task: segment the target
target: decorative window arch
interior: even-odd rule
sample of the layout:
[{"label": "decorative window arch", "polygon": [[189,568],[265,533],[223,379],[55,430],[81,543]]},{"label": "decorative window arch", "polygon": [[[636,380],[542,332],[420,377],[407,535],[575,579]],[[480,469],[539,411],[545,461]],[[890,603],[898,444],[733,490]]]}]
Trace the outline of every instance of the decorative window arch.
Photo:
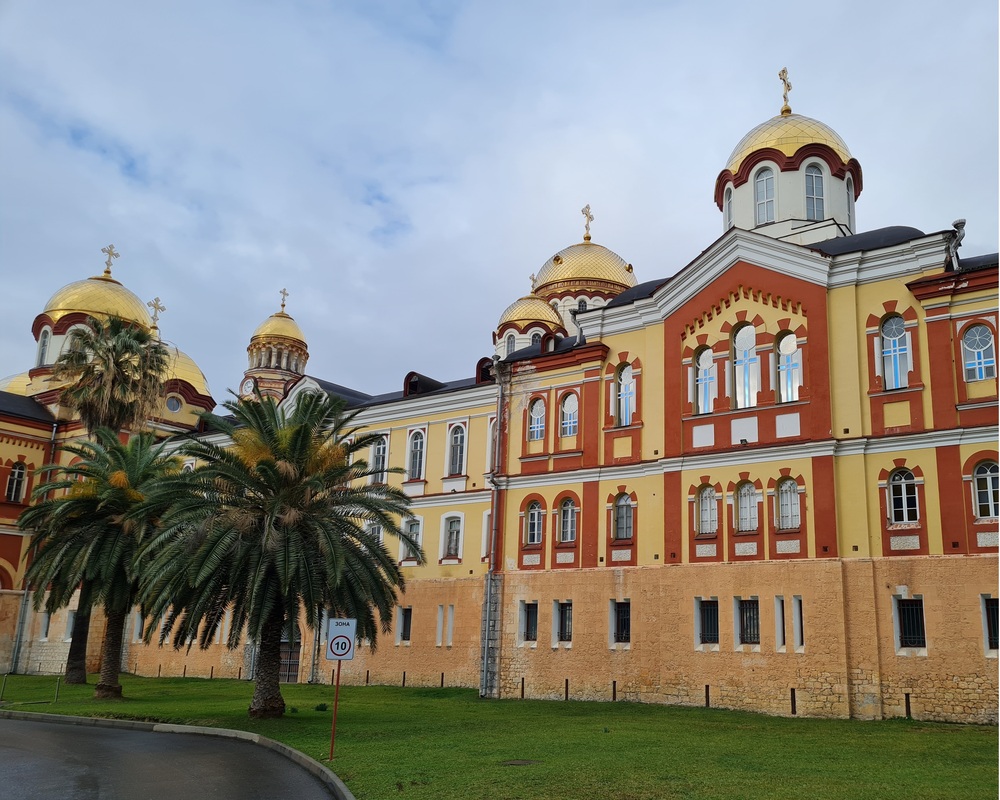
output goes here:
[{"label": "decorative window arch", "polygon": [[20,461],[13,464],[8,478],[6,490],[6,501],[12,503],[20,503],[23,499],[26,477],[26,464]]},{"label": "decorative window arch", "polygon": [[534,332],[531,336],[530,341],[531,346],[541,345],[542,339],[542,334],[538,332]]},{"label": "decorative window arch", "polygon": [[799,400],[799,389],[802,384],[802,368],[801,353],[796,335],[792,332],[786,331],[779,334],[776,340],[775,351],[777,366],[777,401],[783,403]]},{"label": "decorative window arch", "polygon": [[962,336],[962,349],[965,380],[968,383],[996,378],[996,353],[995,342],[992,330],[986,324],[978,323],[970,326],[965,330]]},{"label": "decorative window arch", "polygon": [[758,494],[755,486],[750,481],[744,481],[737,486],[735,494],[736,511],[735,518],[737,532],[754,532],[758,530],[759,526],[758,501]]},{"label": "decorative window arch", "polygon": [[1000,517],[1000,470],[996,461],[985,461],[978,464],[973,472],[974,512],[977,520],[988,519],[995,519]]},{"label": "decorative window arch", "polygon": [[615,424],[623,427],[631,424],[636,410],[636,383],[632,366],[628,364],[622,364],[617,371],[615,385]]},{"label": "decorative window arch", "polygon": [[47,355],[51,337],[51,333],[49,328],[43,329],[39,338],[38,349],[37,353],[36,366],[42,366],[46,364]]},{"label": "decorative window arch", "polygon": [[559,522],[559,541],[562,543],[568,543],[575,542],[577,535],[577,506],[572,498],[566,498],[560,503]]},{"label": "decorative window arch", "polygon": [[540,545],[542,541],[544,513],[541,504],[537,501],[533,501],[528,505],[525,516],[525,544],[530,545]]},{"label": "decorative window arch", "polygon": [[895,470],[890,474],[887,487],[887,504],[888,520],[890,524],[910,524],[919,522],[918,485],[913,472],[906,468],[900,468]]},{"label": "decorative window arch", "polygon": [[798,530],[801,526],[799,487],[796,481],[792,478],[784,478],[778,482],[777,486],[775,503],[776,507],[776,522],[778,531]]},{"label": "decorative window arch", "polygon": [[380,436],[373,442],[372,449],[372,460],[371,467],[373,483],[386,483],[387,454],[388,450],[386,436]]},{"label": "decorative window arch", "polygon": [[561,399],[560,410],[560,436],[563,437],[575,436],[578,431],[579,419],[579,398],[575,392],[569,392]]},{"label": "decorative window arch", "polygon": [[516,346],[516,337],[512,334],[508,334],[505,339],[505,356],[509,356],[515,352]]},{"label": "decorative window arch", "polygon": [[409,442],[408,465],[408,480],[422,480],[424,472],[424,449],[425,439],[423,431],[417,430],[411,433]]},{"label": "decorative window arch", "polygon": [[805,178],[806,220],[825,220],[823,176],[822,170],[815,164],[811,164],[806,168]]},{"label": "decorative window arch", "polygon": [[529,404],[529,416],[528,437],[529,441],[538,441],[544,439],[545,429],[545,418],[546,414],[545,401],[541,398],[536,398]]},{"label": "decorative window arch", "polygon": [[447,516],[443,521],[442,559],[462,559],[462,525],[463,521],[462,516]]},{"label": "decorative window arch", "polygon": [[775,221],[775,182],[773,169],[766,167],[757,172],[754,179],[755,201],[755,224],[760,225]]},{"label": "decorative window arch", "polygon": [[449,476],[456,476],[464,474],[465,454],[465,427],[461,424],[456,424],[451,427],[449,434],[449,449],[448,472]]},{"label": "decorative window arch", "polygon": [[725,230],[728,230],[734,226],[733,207],[733,191],[732,187],[727,187],[724,196],[724,220]]},{"label": "decorative window arch", "polygon": [[733,357],[733,395],[736,409],[756,407],[760,379],[759,359],[756,352],[756,329],[751,323],[741,326],[734,331],[732,339]]},{"label": "decorative window arch", "polygon": [[696,534],[700,536],[715,536],[718,531],[718,509],[717,494],[714,486],[703,486],[697,491],[697,523]]},{"label": "decorative window arch", "polygon": [[896,313],[885,318],[880,325],[879,335],[883,380],[883,385],[886,390],[906,388],[909,383],[909,374],[911,361],[910,356],[909,337],[903,317]]},{"label": "decorative window arch", "polygon": [[622,493],[615,499],[613,511],[613,525],[612,538],[616,540],[628,540],[633,538],[634,532],[634,506],[628,494]]},{"label": "decorative window arch", "polygon": [[693,361],[694,377],[694,414],[707,414],[712,412],[718,392],[717,372],[712,349],[706,346],[696,351]]}]

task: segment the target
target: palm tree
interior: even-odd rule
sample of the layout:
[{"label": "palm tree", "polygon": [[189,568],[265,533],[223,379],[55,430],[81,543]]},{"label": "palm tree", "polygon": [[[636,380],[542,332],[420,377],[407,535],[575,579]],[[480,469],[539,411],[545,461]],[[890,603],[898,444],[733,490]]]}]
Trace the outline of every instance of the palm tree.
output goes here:
[{"label": "palm tree", "polygon": [[[90,437],[99,428],[106,427],[116,431],[134,428],[147,420],[159,401],[170,355],[160,340],[148,330],[117,316],[112,316],[105,320],[89,316],[83,325],[71,329],[66,349],[55,362],[53,373],[54,379],[70,381],[61,394],[62,402],[77,411]],[[65,671],[65,683],[86,684],[86,657],[93,597],[90,586],[85,582],[80,585],[80,594]]]},{"label": "palm tree", "polygon": [[[95,432],[95,440],[65,446],[61,449],[75,458],[71,466],[48,465],[42,470],[57,477],[35,490],[38,503],[25,510],[19,519],[20,528],[36,531],[36,555],[25,575],[34,587],[35,610],[43,608],[51,613],[68,604],[78,584],[90,587],[89,602],[103,605],[107,626],[99,681],[94,697],[121,697],[119,674],[125,621],[136,600],[139,565],[136,555],[162,508],[147,498],[165,478],[180,471],[179,460],[166,456],[150,432],[134,436],[124,445],[115,431],[103,427]],[[52,491],[64,492],[53,498]]]},{"label": "palm tree", "polygon": [[[376,474],[363,460],[350,457],[372,444],[373,436],[359,436],[341,402],[323,394],[303,395],[289,414],[272,399],[260,397],[224,403],[232,419],[207,416],[211,426],[231,438],[231,446],[196,439],[181,449],[200,463],[190,478],[189,493],[165,515],[159,532],[149,545],[150,555],[139,595],[152,618],[166,618],[160,633],[161,644],[173,630],[175,648],[196,641],[204,648],[209,645],[228,608],[233,614],[227,645],[233,650],[240,644],[244,629],[259,649],[250,717],[280,717],[286,709],[279,685],[281,634],[294,631],[299,619],[318,633],[324,611],[357,619],[357,634],[374,648],[379,631],[388,632],[403,577],[382,536],[391,533],[419,553],[419,544],[400,530],[400,518],[408,516],[409,498],[400,490],[372,480]],[[168,482],[161,487],[167,497],[177,496],[177,482]]]}]

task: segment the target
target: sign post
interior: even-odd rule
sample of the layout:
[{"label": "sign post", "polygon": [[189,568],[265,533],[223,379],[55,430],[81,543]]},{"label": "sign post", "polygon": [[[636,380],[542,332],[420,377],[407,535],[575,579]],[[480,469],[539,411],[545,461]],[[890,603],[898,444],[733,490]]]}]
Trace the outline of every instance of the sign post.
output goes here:
[{"label": "sign post", "polygon": [[328,620],[327,637],[326,660],[337,661],[335,699],[332,721],[330,754],[328,760],[332,760],[334,751],[336,726],[339,697],[339,690],[341,665],[344,660],[352,660],[354,656],[357,623],[356,619],[342,619],[334,618]]}]

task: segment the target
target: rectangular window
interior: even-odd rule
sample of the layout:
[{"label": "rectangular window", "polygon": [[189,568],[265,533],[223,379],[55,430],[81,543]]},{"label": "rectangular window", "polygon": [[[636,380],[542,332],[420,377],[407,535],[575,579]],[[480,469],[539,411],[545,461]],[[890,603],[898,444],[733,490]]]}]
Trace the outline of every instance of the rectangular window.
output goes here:
[{"label": "rectangular window", "polygon": [[792,602],[794,647],[798,650],[802,649],[804,645],[803,605],[801,596],[793,596]]},{"label": "rectangular window", "polygon": [[783,596],[775,596],[775,642],[776,650],[784,652],[786,646],[785,627],[785,605]]},{"label": "rectangular window", "polygon": [[454,619],[454,605],[450,604],[449,603],[447,611],[446,646],[451,647],[453,643]]},{"label": "rectangular window", "polygon": [[409,642],[411,637],[412,608],[402,608],[400,611],[400,620],[399,639],[403,642]]},{"label": "rectangular window", "polygon": [[573,616],[572,602],[559,602],[557,605],[557,623],[556,628],[558,641],[563,642],[572,642]]},{"label": "rectangular window", "polygon": [[444,605],[439,604],[437,608],[436,644],[439,648],[442,644],[443,639],[444,617]]},{"label": "rectangular window", "polygon": [[460,558],[461,529],[461,520],[457,518],[450,518],[447,523],[447,531],[445,553],[445,558]]},{"label": "rectangular window", "polygon": [[612,602],[613,612],[613,638],[615,643],[629,643],[631,640],[631,608],[630,601],[625,601]]},{"label": "rectangular window", "polygon": [[49,612],[43,612],[40,619],[40,631],[39,638],[42,640],[47,640],[49,636],[49,632],[51,619]]},{"label": "rectangular window", "polygon": [[923,600],[919,598],[910,599],[896,598],[899,625],[898,628],[900,648],[926,648],[926,641],[924,623]]},{"label": "rectangular window", "polygon": [[990,650],[998,650],[998,598],[983,596],[987,648]]},{"label": "rectangular window", "polygon": [[738,640],[740,644],[760,645],[760,629],[759,602],[757,597],[747,599],[737,598],[738,626]]},{"label": "rectangular window", "polygon": [[538,630],[538,602],[524,603],[523,640],[527,642],[536,642]]},{"label": "rectangular window", "polygon": [[700,599],[698,603],[698,610],[700,627],[699,644],[719,644],[719,607],[717,599]]},{"label": "rectangular window", "polygon": [[405,545],[405,560],[416,560],[419,555],[421,524],[419,520],[412,520],[407,523],[407,533],[414,542],[416,549],[409,545]]},{"label": "rectangular window", "polygon": [[77,611],[69,611],[67,615],[67,620],[65,632],[64,641],[71,641],[72,639],[73,628]]}]

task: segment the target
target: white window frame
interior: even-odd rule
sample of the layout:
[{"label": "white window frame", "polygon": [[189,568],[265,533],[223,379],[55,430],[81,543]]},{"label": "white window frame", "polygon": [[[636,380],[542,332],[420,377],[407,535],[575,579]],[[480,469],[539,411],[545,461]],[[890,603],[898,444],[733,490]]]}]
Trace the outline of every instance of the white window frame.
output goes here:
[{"label": "white window frame", "polygon": [[579,509],[572,498],[566,498],[560,503],[559,510],[559,542],[564,543],[576,542],[577,537],[577,526]]},{"label": "white window frame", "polygon": [[727,186],[724,195],[724,222],[725,230],[727,231],[733,227],[735,223],[733,212],[733,190],[731,186]]},{"label": "white window frame", "polygon": [[774,169],[770,167],[763,167],[755,173],[754,180],[755,225],[761,225],[774,222],[776,218],[775,212],[776,200],[776,182]]},{"label": "white window frame", "polygon": [[[465,516],[463,512],[450,512],[441,518],[441,523],[439,549],[439,560],[446,563],[455,563],[463,561],[464,551]],[[448,538],[451,531],[450,525],[451,521],[457,521],[458,533],[458,555],[448,554]]]},{"label": "white window frame", "polygon": [[[574,392],[568,392],[561,398],[560,405],[560,437],[567,437],[577,435],[579,428],[579,396]],[[567,404],[571,401],[577,406],[572,409],[568,409]]]},{"label": "white window frame", "polygon": [[824,187],[824,176],[823,171],[816,163],[810,163],[805,170],[805,193],[806,219],[812,221],[821,221],[825,219]]},{"label": "white window frame", "polygon": [[[1000,468],[996,461],[988,460],[977,464],[973,470],[972,479],[972,496],[974,517],[978,521],[997,519],[1000,515]],[[982,500],[984,494],[986,498],[985,507],[988,514],[981,514],[984,504]]]},{"label": "white window frame", "polygon": [[614,500],[612,518],[612,540],[617,541],[627,541],[633,539],[635,535],[635,505],[628,494],[622,493]]},{"label": "white window frame", "polygon": [[[977,323],[968,327],[963,333],[961,343],[963,359],[963,371],[965,382],[970,383],[997,378],[996,363],[996,345],[992,330],[986,325],[982,323]],[[985,332],[988,338],[983,347],[976,349],[970,347],[967,340],[972,332],[980,329]]]},{"label": "white window frame", "polygon": [[[736,409],[746,409],[756,407],[760,386],[760,373],[759,356],[757,352],[758,335],[755,326],[751,324],[745,324],[733,331],[732,340],[732,363],[733,397]],[[738,345],[737,340],[747,338],[741,334],[748,329],[753,332],[753,342],[751,347],[742,347]]]},{"label": "white window frame", "polygon": [[[919,487],[921,483],[910,469],[902,467],[895,470],[890,474],[886,484],[887,520],[889,525],[909,525],[919,523],[920,519]],[[902,501],[902,508],[898,514],[895,502],[897,497]],[[912,498],[912,509],[910,502]]]},{"label": "white window frame", "polygon": [[528,430],[528,441],[540,441],[544,439],[545,433],[546,407],[544,399],[537,397],[530,402],[528,412],[529,421]]},{"label": "white window frame", "polygon": [[[424,521],[422,516],[414,516],[404,522],[405,530],[409,536],[413,534],[412,528],[416,526],[416,540],[418,545],[422,547],[422,538]],[[416,554],[412,554],[409,547],[402,541],[399,542],[399,562],[415,562],[417,557]]]},{"label": "white window frame", "polygon": [[446,451],[447,462],[445,466],[446,472],[446,477],[461,477],[466,475],[466,465],[468,432],[466,422],[456,422],[449,425],[447,430],[448,444]]},{"label": "white window frame", "polygon": [[389,450],[389,438],[388,434],[378,434],[376,439],[372,442],[371,451],[371,470],[370,483],[374,484],[387,483],[388,456]]},{"label": "white window frame", "polygon": [[[902,315],[894,314],[885,318],[879,326],[878,336],[880,364],[884,390],[892,390],[909,388],[909,374],[912,369],[912,353],[910,332]],[[898,321],[902,335],[896,336],[887,335],[887,327],[891,324],[895,327]]]},{"label": "white window frame", "polygon": [[751,533],[759,530],[759,496],[756,488],[750,481],[744,481],[737,486],[734,496],[736,511],[734,518],[736,533]]},{"label": "white window frame", "polygon": [[538,501],[532,501],[527,508],[524,517],[524,540],[526,545],[541,545],[543,536],[543,526],[544,512],[541,505]]},{"label": "white window frame", "polygon": [[[411,481],[423,480],[426,468],[426,431],[422,428],[409,430],[407,445],[407,479]],[[416,440],[420,442],[418,450],[419,454],[419,469],[418,474],[414,474],[413,465],[414,467],[415,445]]]},{"label": "white window frame", "polygon": [[615,373],[614,391],[615,407],[615,422],[617,427],[626,427],[632,424],[636,412],[637,396],[637,383],[632,365],[627,363],[621,365]]},{"label": "white window frame", "polygon": [[697,527],[696,532],[698,536],[715,536],[718,532],[718,494],[714,486],[702,486],[698,491],[696,498]]},{"label": "white window frame", "polygon": [[8,478],[5,496],[7,502],[12,503],[19,503],[22,501],[27,482],[27,469],[26,464],[22,461],[17,461],[11,466],[11,470]]},{"label": "white window frame", "polygon": [[511,333],[506,336],[504,341],[505,357],[509,357],[517,350],[515,334]]},{"label": "white window frame", "polygon": [[[692,368],[694,391],[693,403],[695,414],[700,415],[711,414],[714,409],[714,404],[718,394],[718,381],[717,366],[712,348],[707,346],[698,349],[695,353],[692,362]],[[705,355],[710,359],[707,366],[701,364]]]},{"label": "white window frame", "polygon": [[774,495],[775,499],[775,514],[776,530],[781,531],[799,530],[801,526],[801,517],[800,488],[795,480],[791,478],[782,478],[777,484]]},{"label": "white window frame", "polygon": [[[799,390],[802,385],[802,350],[794,333],[788,331],[778,335],[775,344],[774,350],[777,402],[782,403],[796,402],[799,398]],[[786,342],[794,342],[794,350],[790,352],[784,352]]]}]

